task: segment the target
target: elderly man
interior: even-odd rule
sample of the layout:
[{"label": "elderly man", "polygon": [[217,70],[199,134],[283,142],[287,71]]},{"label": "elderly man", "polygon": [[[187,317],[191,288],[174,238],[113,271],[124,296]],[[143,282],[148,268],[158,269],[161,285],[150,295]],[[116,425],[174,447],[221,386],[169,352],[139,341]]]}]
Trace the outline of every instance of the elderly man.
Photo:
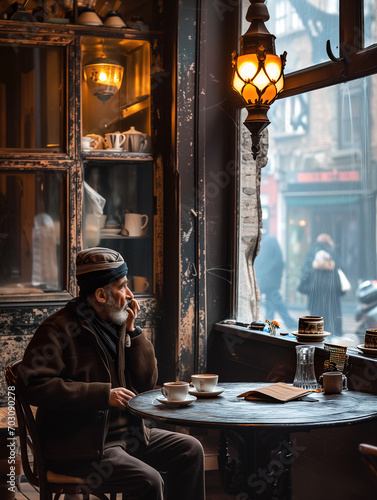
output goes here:
[{"label": "elderly man", "polygon": [[[65,307],[45,320],[37,330],[27,348],[20,368],[19,387],[24,393],[29,403],[38,407],[37,421],[48,467],[57,472],[83,477],[94,474],[107,484],[119,485],[128,499],[142,499],[197,500],[204,499],[204,461],[203,450],[199,441],[192,437],[155,428],[147,429],[142,422],[127,411],[127,403],[137,393],[154,388],[157,378],[157,365],[152,345],[138,326],[134,325],[139,306],[128,286],[126,263],[118,252],[104,248],[93,248],[79,252],[76,263],[76,274],[80,292],[79,297],[70,301]],[[166,487],[159,472],[167,473]]]}]

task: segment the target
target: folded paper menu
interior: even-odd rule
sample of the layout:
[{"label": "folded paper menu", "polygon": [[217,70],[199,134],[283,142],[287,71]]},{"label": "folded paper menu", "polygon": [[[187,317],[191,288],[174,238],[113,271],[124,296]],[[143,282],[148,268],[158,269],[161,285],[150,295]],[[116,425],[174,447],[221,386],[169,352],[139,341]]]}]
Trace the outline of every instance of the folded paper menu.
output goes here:
[{"label": "folded paper menu", "polygon": [[255,389],[245,392],[236,397],[245,397],[246,400],[274,400],[277,402],[286,402],[294,400],[304,396],[310,393],[311,391],[304,389],[296,387],[279,382],[268,386]]}]

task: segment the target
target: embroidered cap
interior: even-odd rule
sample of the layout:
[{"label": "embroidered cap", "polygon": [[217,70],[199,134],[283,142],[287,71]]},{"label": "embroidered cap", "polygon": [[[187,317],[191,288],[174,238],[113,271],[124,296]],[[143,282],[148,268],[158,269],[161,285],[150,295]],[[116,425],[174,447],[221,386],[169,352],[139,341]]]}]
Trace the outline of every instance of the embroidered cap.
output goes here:
[{"label": "embroidered cap", "polygon": [[123,257],[117,252],[111,249],[99,247],[87,249],[78,252],[76,260],[76,274],[78,286],[80,287],[80,293],[87,295],[94,293],[96,289],[100,287],[116,281],[127,275],[128,269],[127,265],[124,261]]}]

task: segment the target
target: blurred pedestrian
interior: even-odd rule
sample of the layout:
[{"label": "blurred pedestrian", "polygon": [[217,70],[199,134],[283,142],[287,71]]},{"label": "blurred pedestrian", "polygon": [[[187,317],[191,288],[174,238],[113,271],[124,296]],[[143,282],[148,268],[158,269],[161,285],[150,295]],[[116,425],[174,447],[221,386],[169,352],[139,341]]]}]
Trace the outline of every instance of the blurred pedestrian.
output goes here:
[{"label": "blurred pedestrian", "polygon": [[297,321],[291,317],[283,300],[280,291],[284,264],[282,252],[279,244],[276,238],[270,234],[265,232],[262,236],[260,249],[259,253],[254,262],[254,266],[257,282],[261,293],[265,295],[265,314],[266,318],[272,321],[276,312],[280,315],[287,328],[292,330],[297,328]]},{"label": "blurred pedestrian", "polygon": [[342,318],[340,298],[342,294],[341,286],[338,272],[339,266],[338,258],[335,251],[335,245],[330,235],[323,233],[317,236],[317,240],[306,257],[302,269],[301,278],[298,291],[304,294],[308,295],[308,308],[311,315],[322,316],[324,320],[324,326],[325,330],[338,336],[342,336]]}]

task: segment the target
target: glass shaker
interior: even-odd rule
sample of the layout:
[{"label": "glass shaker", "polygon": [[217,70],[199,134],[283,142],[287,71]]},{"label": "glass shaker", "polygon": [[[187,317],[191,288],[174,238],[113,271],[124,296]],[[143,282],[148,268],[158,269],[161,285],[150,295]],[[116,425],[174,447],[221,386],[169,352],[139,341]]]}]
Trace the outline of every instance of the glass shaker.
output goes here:
[{"label": "glass shaker", "polygon": [[295,377],[294,378],[293,386],[298,387],[309,390],[315,390],[320,388],[315,375],[314,366],[314,358],[315,346],[299,345],[296,348],[297,361]]}]

